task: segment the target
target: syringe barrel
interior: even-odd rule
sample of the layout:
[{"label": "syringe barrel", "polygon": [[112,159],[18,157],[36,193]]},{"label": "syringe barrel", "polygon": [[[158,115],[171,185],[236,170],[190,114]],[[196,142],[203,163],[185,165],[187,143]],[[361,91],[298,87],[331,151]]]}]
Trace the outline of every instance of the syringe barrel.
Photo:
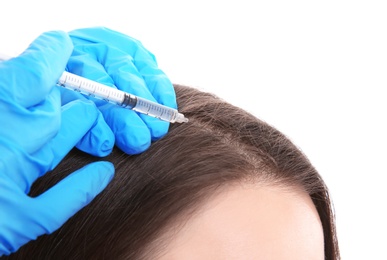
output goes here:
[{"label": "syringe barrel", "polygon": [[173,123],[176,122],[186,122],[188,121],[184,116],[175,109],[145,99],[99,83],[65,71],[56,84],[61,86],[95,98],[102,99],[108,102],[151,116]]},{"label": "syringe barrel", "polygon": [[132,110],[145,114],[158,118],[162,120],[167,121],[172,123],[176,122],[180,122],[180,118],[179,114],[181,114],[175,109],[158,104],[158,103],[147,100],[140,97],[135,97],[137,101],[136,100],[136,104],[132,109]]},{"label": "syringe barrel", "polygon": [[115,104],[121,105],[124,100],[125,96],[125,92],[112,88],[106,86],[102,84],[79,76],[68,72],[64,72],[57,82],[57,84],[61,86],[81,93],[95,98],[102,99]]},{"label": "syringe barrel", "polygon": [[[140,113],[146,114],[172,123],[177,122],[179,123],[188,122],[188,119],[184,117],[184,115],[180,113],[175,109],[161,105],[155,102],[147,100],[99,83],[79,76],[65,71],[58,80],[57,85],[63,87],[64,87],[91,97],[95,97],[120,106],[131,109]],[[0,61],[9,60],[12,57],[0,53]]]}]

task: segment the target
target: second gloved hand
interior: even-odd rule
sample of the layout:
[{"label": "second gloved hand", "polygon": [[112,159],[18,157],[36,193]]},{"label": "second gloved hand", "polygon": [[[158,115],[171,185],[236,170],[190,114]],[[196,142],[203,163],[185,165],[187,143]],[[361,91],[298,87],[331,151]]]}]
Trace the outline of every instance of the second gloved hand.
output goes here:
[{"label": "second gloved hand", "polygon": [[[89,134],[96,129],[106,133],[109,129],[100,118],[100,113],[93,102],[76,100],[68,103],[61,107],[59,87],[55,84],[64,69],[73,47],[67,34],[63,32],[48,32],[37,38],[23,54],[11,60],[0,62],[0,246],[0,255],[9,254],[17,250],[23,245],[43,234],[50,234],[58,228],[80,209],[86,205],[105,188],[114,175],[114,168],[112,164],[107,162],[101,162],[90,164],[67,177],[44,193],[34,198],[28,196],[30,188],[36,179],[54,168],[71,149],[82,140],[86,143],[87,136],[93,136],[101,140],[93,140],[93,144],[104,144],[107,140],[107,152],[112,149],[111,139],[103,140],[110,135]],[[87,152],[96,153],[91,146],[81,145]]]},{"label": "second gloved hand", "polygon": [[[139,41],[121,33],[102,27],[95,27],[75,30],[69,33],[74,45],[74,50],[67,66],[68,71],[81,76],[141,97],[175,108],[177,108],[175,92],[172,84],[163,71],[159,69],[155,58]],[[150,145],[152,140],[157,140],[166,134],[170,124],[152,117],[121,108],[100,100],[93,100],[102,113],[106,122],[114,133],[117,147],[129,154],[135,154],[145,151]],[[81,94],[62,89],[62,102],[66,103],[75,99],[85,98]]]}]

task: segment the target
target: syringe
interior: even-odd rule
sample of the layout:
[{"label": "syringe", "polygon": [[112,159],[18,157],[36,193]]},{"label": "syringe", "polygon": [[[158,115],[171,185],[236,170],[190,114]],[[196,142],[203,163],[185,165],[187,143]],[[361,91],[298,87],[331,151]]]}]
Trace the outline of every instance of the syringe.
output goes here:
[{"label": "syringe", "polygon": [[[128,93],[105,85],[68,72],[64,71],[57,83],[57,85],[95,98],[104,100],[113,104],[136,111],[137,112],[151,116],[166,121],[173,123],[177,122],[179,123],[188,122],[188,119],[181,113],[174,109],[157,103]],[[9,59],[12,57],[0,53],[0,61]]]}]

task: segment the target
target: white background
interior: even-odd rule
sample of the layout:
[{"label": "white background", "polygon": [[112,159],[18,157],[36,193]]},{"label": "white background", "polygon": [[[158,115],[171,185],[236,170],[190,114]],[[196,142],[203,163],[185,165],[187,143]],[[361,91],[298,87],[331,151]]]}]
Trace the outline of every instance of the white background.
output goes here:
[{"label": "white background", "polygon": [[68,30],[91,26],[105,26],[125,33],[140,40],[144,46],[156,55],[160,68],[176,83],[186,84],[216,93],[221,97],[251,112],[279,129],[292,139],[307,155],[322,175],[330,188],[336,211],[339,240],[343,259],[387,259],[386,245],[387,241],[386,184],[387,138],[386,113],[387,109],[385,88],[387,81],[387,10],[383,5],[383,1],[314,1],[310,0],[266,1],[241,0],[237,1],[156,1],[98,1],[2,1],[0,18],[1,26],[0,51],[14,55],[19,53],[39,34],[48,30]]}]

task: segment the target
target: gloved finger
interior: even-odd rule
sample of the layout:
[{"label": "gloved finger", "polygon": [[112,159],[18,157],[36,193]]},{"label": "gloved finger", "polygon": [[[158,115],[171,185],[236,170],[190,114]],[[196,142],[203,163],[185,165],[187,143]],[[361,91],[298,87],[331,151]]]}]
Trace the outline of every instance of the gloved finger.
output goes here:
[{"label": "gloved finger", "polygon": [[59,88],[61,95],[61,106],[66,105],[66,104],[76,100],[88,101],[90,100],[80,93],[66,88],[61,87]]},{"label": "gloved finger", "polygon": [[109,46],[114,46],[118,49],[122,50],[128,54],[133,57],[134,54],[139,46],[142,46],[142,43],[136,39],[129,36],[105,27],[100,27],[96,27],[84,28],[74,30],[68,33],[72,40],[75,45],[93,43],[104,43]]},{"label": "gloved finger", "polygon": [[99,108],[105,119],[108,123],[115,135],[116,145],[123,151],[128,154],[137,154],[142,152],[149,148],[151,141],[151,137],[150,132],[148,127],[140,117],[134,111],[128,110],[108,103],[99,107]]},{"label": "gloved finger", "polygon": [[41,229],[38,233],[43,234],[51,233],[64,224],[67,220],[91,201],[107,186],[114,176],[114,166],[109,162],[94,162],[74,172],[44,193],[33,199],[34,201],[31,214],[34,215],[30,217],[37,223]]},{"label": "gloved finger", "polygon": [[[76,145],[78,149],[95,156],[103,157],[108,155],[112,150],[115,141],[115,137],[110,127],[105,121],[102,114],[98,110],[98,115],[96,120],[94,124],[91,128],[79,141]],[[60,88],[61,92],[61,101],[62,105],[65,105],[76,100],[81,100],[87,102],[91,102],[85,96],[77,92],[69,90],[65,88]]]},{"label": "gloved finger", "polygon": [[102,157],[106,156],[111,153],[115,143],[115,138],[114,134],[109,126],[105,121],[101,112],[98,111],[98,116],[90,130],[85,134],[77,144],[76,147],[80,150],[95,156]]},{"label": "gloved finger", "polygon": [[[127,35],[102,27],[94,27],[75,30],[70,32],[69,34],[76,48],[92,48],[91,46],[99,45],[92,50],[84,50],[84,52],[95,55],[95,60],[105,65],[105,69],[112,66],[112,70],[108,74],[112,76],[112,71],[119,73],[112,65],[121,67],[122,62],[114,60],[115,57],[121,58],[124,63],[132,64],[132,68],[128,68],[131,74],[137,77],[133,84],[140,83],[140,85],[133,88],[142,87],[143,81],[157,102],[164,105],[176,108],[176,102],[175,93],[172,84],[163,71],[158,68],[157,62],[155,56],[143,46],[141,42]],[[128,81],[123,80],[125,84],[121,87],[116,86],[121,90],[130,92],[131,89],[124,89]],[[116,79],[112,78],[117,83]]]},{"label": "gloved finger", "polygon": [[159,69],[156,61],[153,54],[143,48],[138,48],[135,54],[134,59],[134,64],[141,76],[145,82],[147,87],[151,93],[158,103],[177,109],[176,96],[175,91],[172,83],[163,71]]},{"label": "gloved finger", "polygon": [[[111,59],[106,59],[104,65],[108,73],[114,81],[117,88],[127,92],[146,99],[152,101],[164,104],[169,102],[172,107],[176,107],[176,98],[173,90],[173,92],[166,90],[165,93],[159,94],[154,91],[159,100],[156,100],[155,97],[148,87],[149,87],[130,59],[119,58],[115,58],[113,54]],[[156,140],[164,136],[168,131],[169,127],[169,123],[143,114],[139,114],[140,117],[144,122],[148,126],[152,140]],[[153,80],[158,81],[157,76]],[[163,97],[162,102],[160,102],[161,96]],[[114,50],[109,51],[114,53]]]},{"label": "gloved finger", "polygon": [[[81,139],[77,144],[76,147],[81,150],[92,155],[101,157],[106,156],[111,152],[115,142],[115,138],[113,133],[110,127],[105,121],[102,114],[97,110],[98,114],[97,118],[95,122],[91,128]],[[61,87],[61,101],[62,105],[64,105],[74,101],[75,100],[82,100],[86,102],[90,102],[87,98],[81,94]],[[82,120],[81,118],[78,120]]]},{"label": "gloved finger", "polygon": [[[80,29],[70,32],[69,34],[74,44],[74,53],[88,53],[89,59],[82,60],[93,60],[104,65],[104,67],[109,75],[114,81],[117,88],[135,95],[175,108],[177,108],[175,92],[172,84],[163,71],[159,69],[154,55],[145,48],[140,41],[121,33],[102,27],[88,28]],[[152,126],[153,120],[149,122],[145,121],[150,127],[152,139],[157,139],[165,134],[166,125],[162,130]],[[90,67],[92,62],[88,62]]]},{"label": "gloved finger", "polygon": [[[13,145],[24,148],[26,152],[31,153],[35,152],[48,142],[52,138],[56,135],[60,127],[61,118],[60,95],[58,88],[51,89],[50,94],[46,95],[45,99],[37,105],[29,108],[25,108],[18,104],[11,104],[9,100],[0,102],[0,111],[3,111],[1,117],[6,121],[2,127],[0,127],[0,138],[3,138],[12,141]],[[32,129],[25,131],[22,126],[30,126]],[[8,131],[13,128],[12,132]]]},{"label": "gloved finger", "polygon": [[[120,50],[110,46],[100,47],[104,44],[89,44],[80,46],[75,45],[74,53],[70,59],[67,67],[70,72],[77,73],[85,77],[103,84],[112,86],[114,81],[115,86],[119,89],[155,102],[157,102],[147,87],[143,79],[132,62],[131,57]],[[140,115],[140,117],[149,128],[151,140],[156,140],[164,136],[167,132],[169,128],[169,123],[155,119],[149,116]],[[173,100],[170,104],[176,108],[176,99],[174,91],[170,92],[166,91],[165,100]],[[95,101],[98,106],[102,105],[106,101]],[[116,138],[118,141],[121,137],[116,134]],[[100,68],[101,64],[100,62],[103,62],[104,66]],[[110,121],[106,122],[111,126]],[[129,131],[124,134],[130,133]]]},{"label": "gloved finger", "polygon": [[[117,146],[122,150],[130,154],[137,154],[147,149],[150,145],[151,141],[153,138],[148,125],[158,126],[158,129],[162,129],[162,133],[156,136],[158,137],[165,134],[167,130],[164,128],[168,128],[168,124],[157,119],[144,117],[145,118],[140,117],[133,111],[113,106],[105,101],[99,100],[93,100],[97,105],[104,116],[106,122],[114,133]],[[81,50],[75,49],[72,56],[69,60],[67,67],[68,71],[109,86],[115,87],[112,80],[102,65],[92,54],[98,52],[97,50],[91,50],[97,46],[95,45],[88,45]],[[80,93],[71,93],[67,90],[62,90],[62,103],[75,98]],[[142,122],[147,120],[154,120],[153,124],[145,124]]]},{"label": "gloved finger", "polygon": [[[104,154],[111,151],[114,145],[114,136],[107,124],[101,125],[101,115],[95,105],[90,101],[75,100],[62,106],[62,122],[61,127],[58,133],[47,145],[47,149],[41,149],[39,158],[45,157],[49,158],[52,153],[52,163],[46,171],[51,170],[66,156],[68,152],[84,138],[85,138],[80,145],[85,152],[95,155],[96,154]],[[87,138],[92,138],[91,140],[87,140]],[[96,133],[92,133],[95,129]],[[50,154],[43,155],[43,154],[48,153]]]},{"label": "gloved finger", "polygon": [[70,175],[44,193],[35,198],[29,197],[18,188],[16,184],[8,179],[5,175],[0,176],[0,200],[2,208],[0,212],[0,218],[2,221],[0,227],[0,253],[8,254],[17,250],[23,245],[41,235],[51,233],[57,229],[78,211],[86,205],[100,193],[108,184],[114,176],[114,168],[112,164],[108,162],[96,162],[88,165]]},{"label": "gloved finger", "polygon": [[0,63],[0,99],[6,99],[13,103],[18,104],[26,108],[34,106],[43,101],[54,86],[64,70],[68,59],[71,54],[73,46],[69,37],[66,33],[59,31],[52,31],[44,33],[35,39],[27,49],[19,56],[7,61]]},{"label": "gloved finger", "polygon": [[[99,112],[95,106],[91,101],[86,102],[77,100],[67,104],[62,107],[62,122],[61,127],[56,136],[38,151],[32,154],[27,154],[21,150],[13,149],[11,154],[16,155],[7,159],[12,161],[13,168],[7,169],[4,172],[27,194],[32,184],[36,179],[57,166],[57,165],[68,153],[88,132],[95,124],[99,116]],[[93,153],[97,150],[106,149],[106,146],[113,148],[114,142],[114,135],[105,135],[98,136],[99,140],[94,140],[97,147],[85,147],[86,151],[91,153],[90,150],[93,149]],[[30,169],[27,171],[24,169]]]},{"label": "gloved finger", "polygon": [[0,176],[0,203],[1,207],[0,214],[0,259],[3,254],[7,255],[18,250],[21,246],[34,239],[36,239],[36,235],[29,232],[31,228],[35,228],[36,224],[29,221],[28,216],[31,203],[31,199],[18,189],[16,185],[5,176]]},{"label": "gloved finger", "polygon": [[[70,72],[88,79],[90,79],[110,87],[116,88],[113,80],[107,73],[105,69],[102,64],[97,61],[95,56],[93,50],[87,50],[90,48],[86,45],[85,47],[74,49],[73,53],[69,60],[67,65],[66,70]],[[102,105],[106,103],[106,101],[91,97],[87,95],[87,98],[93,101],[97,106]],[[86,96],[79,93],[73,92],[72,96],[75,98],[75,96],[86,98]],[[91,46],[92,49],[94,48],[92,44]],[[70,96],[69,93],[65,95]]]}]

